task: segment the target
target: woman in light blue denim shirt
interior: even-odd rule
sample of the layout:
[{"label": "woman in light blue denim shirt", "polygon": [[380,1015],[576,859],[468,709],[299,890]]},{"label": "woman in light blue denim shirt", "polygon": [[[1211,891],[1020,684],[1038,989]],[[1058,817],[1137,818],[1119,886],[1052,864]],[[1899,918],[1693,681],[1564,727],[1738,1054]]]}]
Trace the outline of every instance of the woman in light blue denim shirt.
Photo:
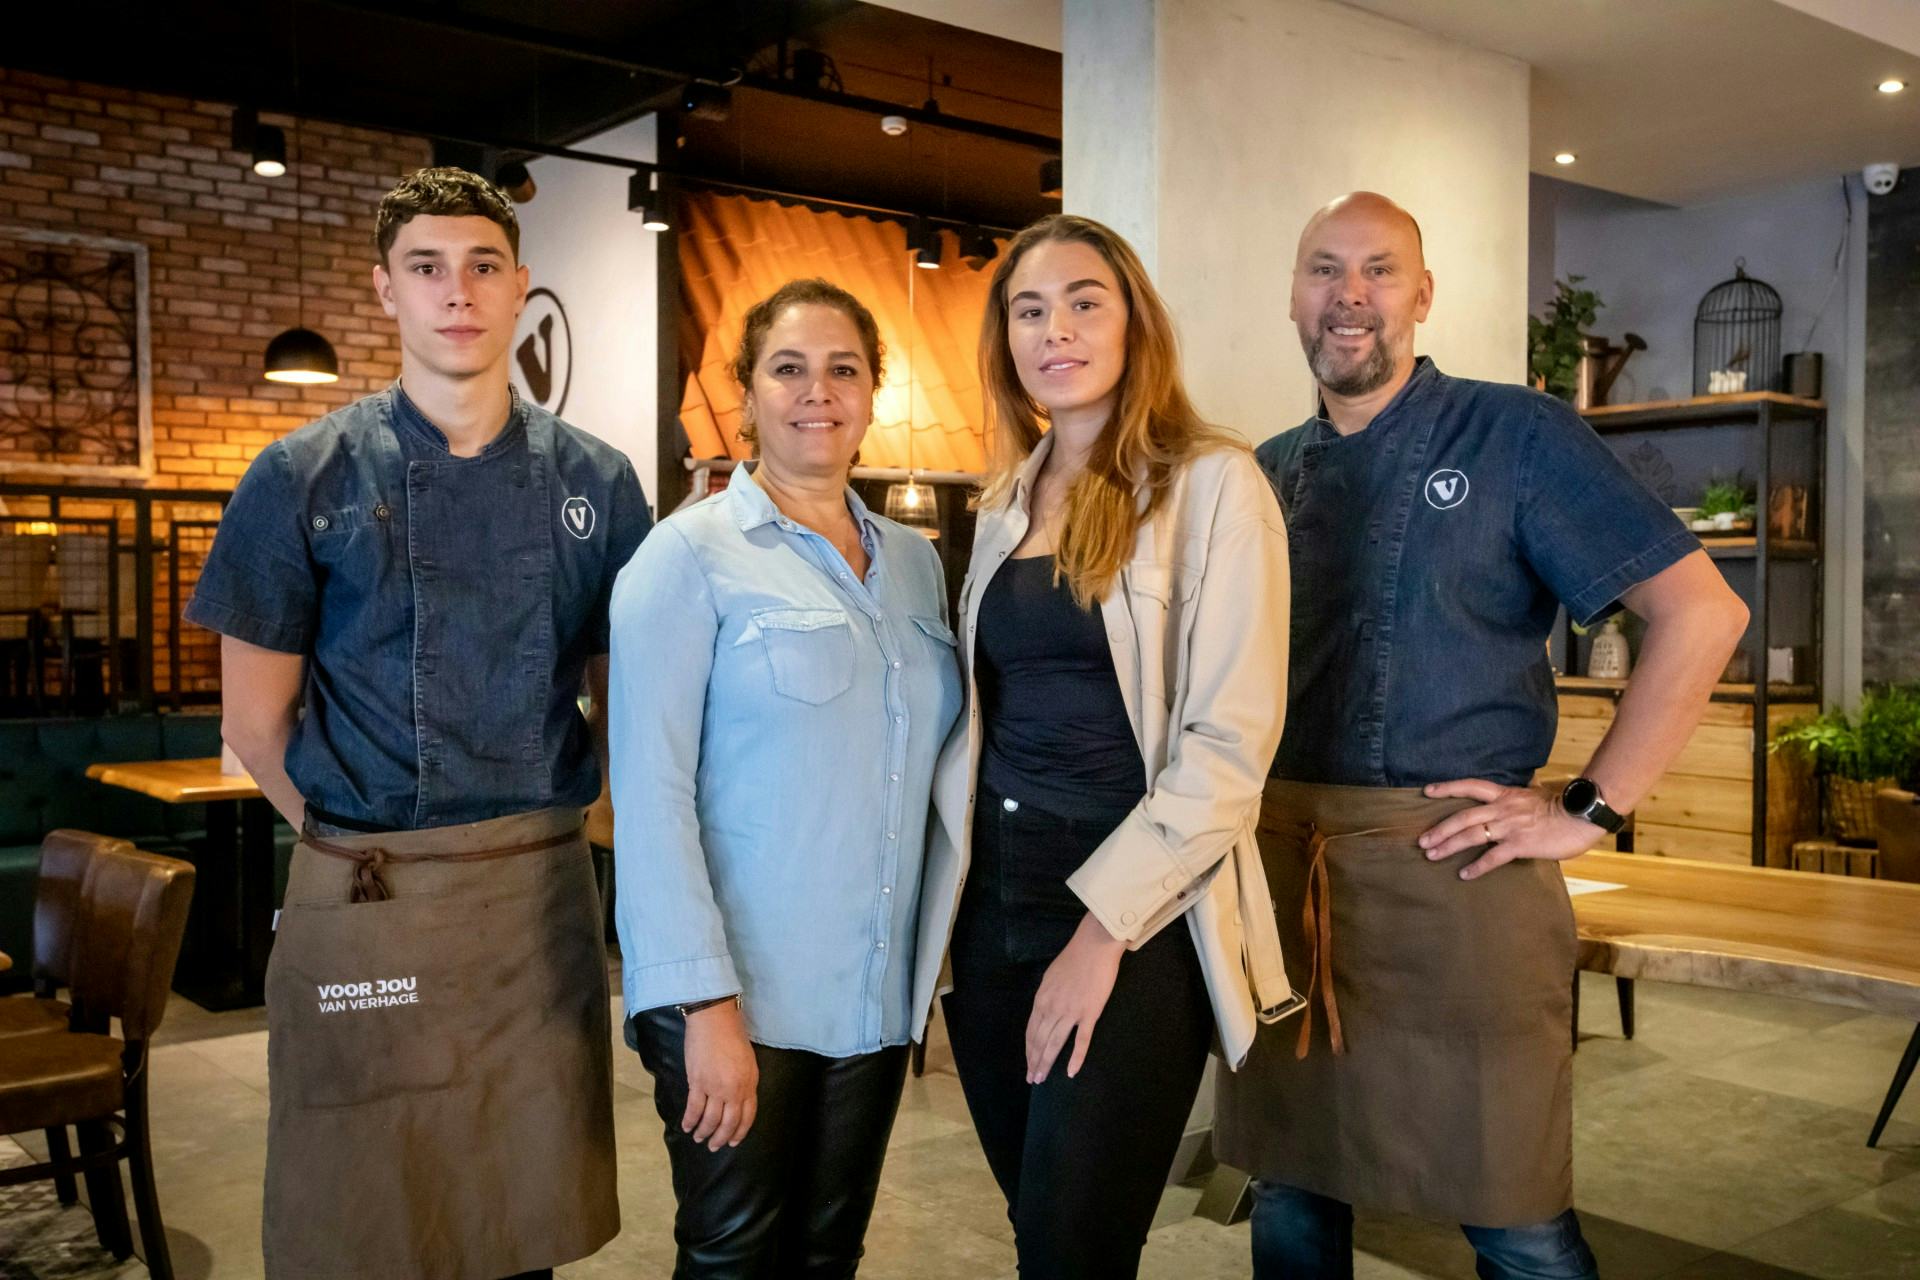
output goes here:
[{"label": "woman in light blue denim shirt", "polygon": [[735,371],[746,391],[742,434],[756,443],[757,466],[736,468],[728,489],[666,520],[621,573],[613,590],[610,716],[619,922],[629,1041],[654,1079],[678,1200],[676,1277],[855,1274],[906,1067],[917,912],[933,764],[962,698],[940,560],[924,536],[871,513],[847,484],[851,465],[868,426],[884,353],[870,312],[841,288],[813,279],[791,282],[749,311]]}]

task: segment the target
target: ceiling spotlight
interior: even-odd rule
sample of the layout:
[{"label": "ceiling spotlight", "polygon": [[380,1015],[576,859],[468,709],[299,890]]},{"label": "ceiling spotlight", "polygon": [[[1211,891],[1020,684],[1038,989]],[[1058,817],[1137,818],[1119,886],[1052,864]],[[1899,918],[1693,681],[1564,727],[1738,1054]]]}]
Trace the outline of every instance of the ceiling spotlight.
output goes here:
[{"label": "ceiling spotlight", "polygon": [[883,133],[891,137],[901,136],[908,132],[909,125],[907,119],[900,115],[886,115],[881,118],[880,127]]},{"label": "ceiling spotlight", "polygon": [[680,109],[691,118],[712,122],[724,122],[731,117],[731,95],[729,90],[720,86],[698,83],[689,83],[681,93]]},{"label": "ceiling spotlight", "polygon": [[941,237],[939,229],[934,227],[925,217],[915,217],[907,227],[906,242],[915,266],[924,269],[933,270],[940,268]]},{"label": "ceiling spotlight", "polygon": [[251,149],[253,173],[268,178],[279,178],[287,172],[286,155],[286,138],[282,129],[276,126],[262,125],[255,130],[253,145]]},{"label": "ceiling spotlight", "polygon": [[972,270],[977,271],[983,270],[998,254],[999,247],[994,237],[983,228],[969,228],[960,238],[960,260]]},{"label": "ceiling spotlight", "polygon": [[1562,151],[1555,154],[1553,158],[1555,163],[1559,165],[1566,166],[1574,164],[1577,159],[1577,155],[1570,151]]},{"label": "ceiling spotlight", "polygon": [[793,83],[811,89],[829,90],[839,87],[833,82],[839,77],[830,57],[822,51],[808,48],[793,51],[790,64],[790,78]]},{"label": "ceiling spotlight", "polygon": [[537,186],[526,164],[516,161],[509,161],[500,166],[495,177],[496,184],[517,204],[531,203],[537,193]]},{"label": "ceiling spotlight", "polygon": [[248,155],[251,168],[260,176],[274,179],[286,173],[286,138],[283,130],[274,126],[261,126],[257,110],[249,105],[235,108],[231,123],[231,145],[233,150]]},{"label": "ceiling spotlight", "polygon": [[637,171],[630,175],[628,193],[629,211],[641,214],[643,229],[653,232],[662,232],[670,229],[671,224],[667,215],[665,201],[661,193],[654,188],[654,174],[646,171]]},{"label": "ceiling spotlight", "polygon": [[1044,197],[1061,198],[1064,192],[1063,173],[1063,163],[1061,158],[1053,157],[1042,162],[1039,172],[1039,193]]},{"label": "ceiling spotlight", "polygon": [[1906,87],[1906,81],[1895,78],[1888,78],[1878,83],[1877,88],[1880,93],[1890,95],[1902,92]]}]

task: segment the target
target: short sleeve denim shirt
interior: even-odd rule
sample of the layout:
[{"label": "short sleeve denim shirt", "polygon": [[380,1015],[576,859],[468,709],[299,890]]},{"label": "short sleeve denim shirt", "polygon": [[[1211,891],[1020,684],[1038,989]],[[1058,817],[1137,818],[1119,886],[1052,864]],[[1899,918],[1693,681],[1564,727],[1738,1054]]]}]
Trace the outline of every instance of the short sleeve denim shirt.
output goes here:
[{"label": "short sleeve denim shirt", "polygon": [[255,645],[309,658],[304,712],[286,752],[288,774],[311,808],[371,828],[415,829],[491,818],[556,805],[588,805],[599,794],[598,769],[578,703],[586,661],[608,649],[607,608],[614,578],[652,522],[632,467],[619,451],[516,397],[509,424],[478,456],[461,459],[396,385],[303,427],[262,450],[236,488],[185,615],[187,620]]},{"label": "short sleeve denim shirt", "polygon": [[1330,784],[1405,787],[1469,777],[1525,786],[1550,754],[1558,716],[1547,642],[1559,605],[1584,624],[1614,613],[1624,592],[1675,563],[1700,545],[1668,507],[1636,480],[1595,432],[1564,403],[1528,388],[1446,377],[1423,357],[1405,387],[1367,428],[1344,438],[1321,416],[1265,442],[1256,454],[1278,489],[1287,520],[1294,587],[1287,727],[1273,767],[1275,777]]}]

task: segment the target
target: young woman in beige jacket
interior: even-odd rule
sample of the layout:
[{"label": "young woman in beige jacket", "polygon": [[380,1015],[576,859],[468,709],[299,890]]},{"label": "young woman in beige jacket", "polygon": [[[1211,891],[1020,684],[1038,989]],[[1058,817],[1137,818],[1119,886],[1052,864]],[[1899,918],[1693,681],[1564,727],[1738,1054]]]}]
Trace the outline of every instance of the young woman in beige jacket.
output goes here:
[{"label": "young woman in beige jacket", "polygon": [[1288,571],[1282,514],[1268,482],[1239,438],[1201,422],[1181,386],[1173,325],[1136,255],[1112,230],[1082,217],[1052,216],[1024,230],[1001,259],[990,289],[979,352],[994,457],[960,605],[969,707],[941,756],[923,896],[916,988],[920,1017],[943,982],[942,958],[951,937],[950,988],[943,1005],[962,1084],[991,1167],[1009,1203],[1023,1277],[1132,1276],[1212,1044],[1236,1067],[1249,1050],[1257,1017],[1278,1018],[1293,1005],[1254,835],[1257,806],[1282,727],[1286,683]]}]

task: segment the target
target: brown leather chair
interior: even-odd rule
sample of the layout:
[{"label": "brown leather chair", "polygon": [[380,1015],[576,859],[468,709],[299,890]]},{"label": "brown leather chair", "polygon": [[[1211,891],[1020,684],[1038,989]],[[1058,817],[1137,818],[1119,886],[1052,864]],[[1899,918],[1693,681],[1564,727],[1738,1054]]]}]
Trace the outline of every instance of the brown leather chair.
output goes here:
[{"label": "brown leather chair", "polygon": [[1877,793],[1875,799],[1875,820],[1879,852],[1879,876],[1885,879],[1920,883],[1920,796],[1904,790],[1888,789]]},{"label": "brown leather chair", "polygon": [[[95,846],[108,838],[70,830],[55,830],[42,843],[33,922],[32,996],[0,999],[0,1038],[69,1029],[69,1006],[54,997],[71,982],[71,952],[85,876]],[[109,843],[129,851],[135,846],[115,839]]]},{"label": "brown leather chair", "polygon": [[[119,1160],[128,1164],[148,1270],[156,1280],[171,1280],[172,1272],[153,1177],[147,1105],[148,1041],[162,1019],[185,928],[195,872],[189,863],[136,850],[122,841],[64,832],[91,845],[71,950],[72,1030],[0,1038],[0,1134],[76,1126],[82,1153],[75,1159],[56,1150],[45,1163],[0,1170],[0,1187],[84,1174],[101,1244],[122,1260],[133,1252],[118,1167]],[[120,1020],[124,1041],[106,1034],[114,1017]]]},{"label": "brown leather chair", "polygon": [[[70,1006],[55,997],[70,984],[72,943],[78,919],[85,874],[95,848],[105,837],[69,830],[55,830],[42,843],[33,926],[32,995],[0,999],[0,1038],[70,1030]],[[70,1158],[66,1129],[62,1125],[45,1131],[51,1157],[56,1162]],[[77,1187],[71,1173],[55,1177],[58,1202],[69,1206],[77,1201]],[[132,851],[132,844],[115,840],[113,845]]]}]

